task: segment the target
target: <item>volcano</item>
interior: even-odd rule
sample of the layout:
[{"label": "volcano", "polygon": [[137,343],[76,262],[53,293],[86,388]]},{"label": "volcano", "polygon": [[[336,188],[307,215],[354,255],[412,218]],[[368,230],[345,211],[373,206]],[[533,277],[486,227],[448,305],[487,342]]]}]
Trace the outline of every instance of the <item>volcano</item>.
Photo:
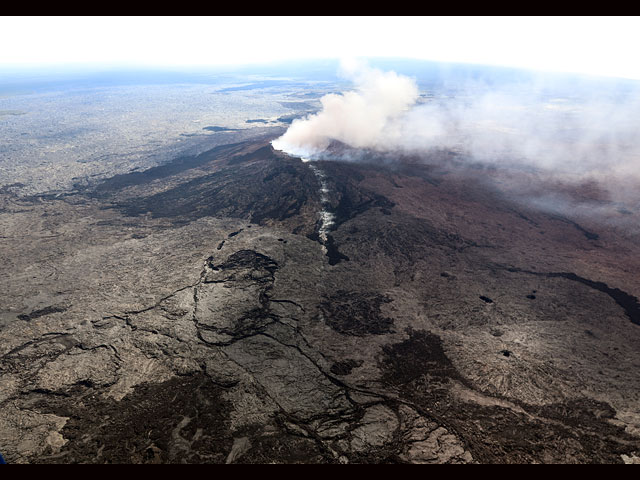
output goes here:
[{"label": "volcano", "polygon": [[[77,463],[620,463],[640,460],[640,322],[640,248],[637,233],[622,224],[582,215],[580,211],[542,209],[524,199],[522,192],[567,190],[525,170],[498,169],[463,161],[459,152],[442,150],[409,155],[356,151],[338,143],[310,162],[275,150],[269,137],[223,145],[193,157],[92,183],[63,196],[16,197],[3,191],[2,302],[7,306],[1,335],[0,445],[8,462]],[[610,206],[593,185],[576,186],[573,197]],[[20,310],[21,299],[36,297],[38,302]],[[621,219],[635,217],[636,211],[614,213]]]}]

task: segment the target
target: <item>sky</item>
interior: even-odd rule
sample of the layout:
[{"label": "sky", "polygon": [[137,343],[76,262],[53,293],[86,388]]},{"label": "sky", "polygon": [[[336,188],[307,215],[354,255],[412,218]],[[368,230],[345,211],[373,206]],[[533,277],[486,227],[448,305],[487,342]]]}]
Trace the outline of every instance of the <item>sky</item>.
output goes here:
[{"label": "sky", "polygon": [[0,66],[30,66],[81,65],[188,67],[218,66],[276,62],[289,60],[355,57],[395,57],[516,67],[546,71],[569,72],[636,79],[640,79],[640,56],[636,53],[640,42],[640,17],[592,16],[588,17],[552,16],[500,17],[427,17],[380,16],[372,17],[288,17],[187,17],[108,16],[104,17],[35,17],[1,16],[0,21]]}]

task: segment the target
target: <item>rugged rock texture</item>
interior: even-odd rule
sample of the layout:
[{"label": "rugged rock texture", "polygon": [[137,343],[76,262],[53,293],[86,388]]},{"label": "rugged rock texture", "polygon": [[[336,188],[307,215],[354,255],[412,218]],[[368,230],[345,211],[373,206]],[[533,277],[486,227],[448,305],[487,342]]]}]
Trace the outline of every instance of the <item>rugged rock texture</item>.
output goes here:
[{"label": "rugged rock texture", "polygon": [[637,462],[640,457],[640,327],[637,321],[640,256],[636,233],[534,210],[496,188],[491,178],[461,167],[443,152],[419,162],[403,159],[384,165],[320,161],[314,165],[325,173],[335,223],[325,246],[318,237],[318,214],[323,207],[317,178],[306,163],[275,151],[263,140],[220,146],[206,153],[143,172],[124,175],[57,197],[17,198],[8,191],[0,192],[0,265],[0,452],[12,463],[244,463],[383,463]]}]

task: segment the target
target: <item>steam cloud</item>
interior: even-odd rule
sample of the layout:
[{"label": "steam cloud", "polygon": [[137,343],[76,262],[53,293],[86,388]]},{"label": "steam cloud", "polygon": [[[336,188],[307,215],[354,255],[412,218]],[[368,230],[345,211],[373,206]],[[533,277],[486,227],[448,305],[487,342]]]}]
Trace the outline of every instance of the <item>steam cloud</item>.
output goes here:
[{"label": "steam cloud", "polygon": [[573,180],[607,182],[611,191],[619,196],[636,188],[640,175],[640,88],[627,82],[624,92],[610,83],[586,80],[572,84],[552,76],[541,76],[514,83],[505,82],[489,85],[476,81],[452,87],[453,95],[438,91],[430,92],[431,96],[422,96],[415,80],[391,71],[385,72],[354,61],[342,62],[342,74],[353,82],[353,90],[338,94],[329,94],[321,98],[322,109],[317,113],[294,121],[284,135],[273,141],[274,148],[312,159],[321,157],[334,140],[356,149],[413,154],[423,154],[431,149],[447,149],[462,153],[475,162],[533,170],[560,178],[569,174]]},{"label": "steam cloud", "polygon": [[342,61],[342,72],[354,82],[356,89],[342,94],[328,94],[321,98],[322,110],[317,114],[309,116],[303,120],[294,120],[285,134],[273,143],[273,147],[296,155],[311,156],[326,149],[332,140],[337,140],[355,148],[366,148],[379,145],[388,128],[396,124],[415,102],[419,94],[418,87],[412,79],[392,72],[383,72],[360,63]]}]

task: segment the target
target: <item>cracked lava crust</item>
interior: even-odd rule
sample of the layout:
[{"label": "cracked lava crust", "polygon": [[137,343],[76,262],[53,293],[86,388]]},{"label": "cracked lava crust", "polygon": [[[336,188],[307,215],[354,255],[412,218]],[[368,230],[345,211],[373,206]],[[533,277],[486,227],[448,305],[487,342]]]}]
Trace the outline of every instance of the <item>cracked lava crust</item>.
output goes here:
[{"label": "cracked lava crust", "polygon": [[[479,181],[477,172],[463,169],[442,152],[422,163],[401,160],[391,165],[318,161],[321,177],[306,163],[273,150],[267,138],[220,146],[193,158],[88,185],[61,196],[17,197],[7,190],[0,193],[2,292],[0,327],[0,452],[12,463],[405,463],[628,462],[640,457],[640,407],[639,241],[627,231],[529,208],[498,191],[498,182]],[[331,226],[322,225],[320,213],[331,213]]]}]

